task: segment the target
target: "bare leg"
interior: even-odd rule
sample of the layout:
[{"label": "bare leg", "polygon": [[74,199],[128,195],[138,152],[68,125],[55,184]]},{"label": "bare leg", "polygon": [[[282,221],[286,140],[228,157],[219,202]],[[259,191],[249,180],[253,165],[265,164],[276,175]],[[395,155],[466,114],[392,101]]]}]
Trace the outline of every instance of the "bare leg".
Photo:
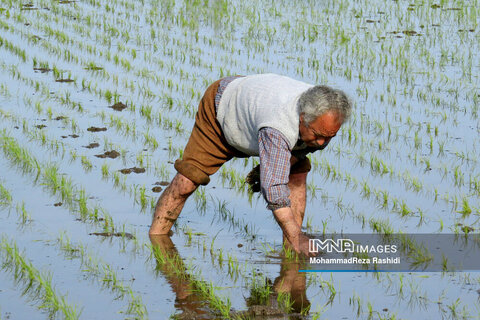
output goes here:
[{"label": "bare leg", "polygon": [[149,232],[150,235],[168,234],[173,224],[178,217],[188,197],[199,187],[193,182],[178,172],[168,187],[164,191],[157,202],[153,219]]},{"label": "bare leg", "polygon": [[[305,212],[306,204],[306,183],[307,173],[298,173],[289,175],[289,181],[288,186],[290,190],[290,196],[291,208],[295,218],[295,220],[300,227],[302,226]],[[286,240],[284,236],[284,244]]]}]

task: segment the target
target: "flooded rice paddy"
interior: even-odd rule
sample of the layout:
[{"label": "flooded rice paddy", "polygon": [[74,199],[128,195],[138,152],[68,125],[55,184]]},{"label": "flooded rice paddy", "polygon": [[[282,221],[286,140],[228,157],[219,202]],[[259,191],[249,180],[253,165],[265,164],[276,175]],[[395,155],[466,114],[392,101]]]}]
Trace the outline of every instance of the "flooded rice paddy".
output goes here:
[{"label": "flooded rice paddy", "polygon": [[249,195],[244,178],[259,158],[231,160],[188,200],[171,237],[148,238],[147,234],[156,198],[175,173],[173,162],[181,155],[193,123],[198,102],[208,85],[222,76],[271,72],[283,74],[310,83],[326,84],[344,90],[354,100],[355,112],[326,149],[310,156],[313,167],[308,179],[308,202],[304,232],[415,233],[478,233],[480,212],[479,129],[480,75],[479,1],[170,1],[93,0],[77,1],[0,1],[0,8],[0,267],[0,319],[78,318],[85,319],[213,319],[218,318],[321,319],[480,319],[480,274],[475,272],[439,273],[298,273],[303,265],[281,254],[281,232],[259,194]]}]

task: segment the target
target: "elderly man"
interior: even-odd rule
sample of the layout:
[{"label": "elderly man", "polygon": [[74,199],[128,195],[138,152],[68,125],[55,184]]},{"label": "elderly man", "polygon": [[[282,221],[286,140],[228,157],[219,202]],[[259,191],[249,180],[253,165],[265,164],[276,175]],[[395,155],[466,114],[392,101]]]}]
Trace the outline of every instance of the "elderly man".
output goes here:
[{"label": "elderly man", "polygon": [[343,122],[347,120],[351,112],[351,105],[344,92],[324,86],[315,86],[283,76],[274,74],[259,74],[259,75],[227,77],[214,82],[206,91],[200,103],[193,129],[181,160],[175,161],[175,168],[178,172],[158,200],[149,234],[167,234],[178,217],[187,198],[195,191],[198,186],[208,184],[210,175],[214,174],[224,163],[234,157],[260,156],[260,183],[262,193],[277,222],[283,231],[284,238],[296,252],[308,255],[308,239],[301,231],[306,202],[306,178],[311,166],[306,154],[326,147],[329,142],[337,133]]}]

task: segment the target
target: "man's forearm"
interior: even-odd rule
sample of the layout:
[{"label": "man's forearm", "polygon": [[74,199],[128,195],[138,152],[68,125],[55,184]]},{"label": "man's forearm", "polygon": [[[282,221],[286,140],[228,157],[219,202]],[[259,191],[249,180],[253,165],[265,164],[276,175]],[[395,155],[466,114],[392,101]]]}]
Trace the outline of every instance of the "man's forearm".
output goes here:
[{"label": "man's forearm", "polygon": [[290,207],[284,207],[274,210],[273,213],[275,218],[282,230],[284,235],[297,253],[301,253],[307,256],[313,256],[309,251],[309,238],[301,232],[301,226],[297,223],[293,212]]}]

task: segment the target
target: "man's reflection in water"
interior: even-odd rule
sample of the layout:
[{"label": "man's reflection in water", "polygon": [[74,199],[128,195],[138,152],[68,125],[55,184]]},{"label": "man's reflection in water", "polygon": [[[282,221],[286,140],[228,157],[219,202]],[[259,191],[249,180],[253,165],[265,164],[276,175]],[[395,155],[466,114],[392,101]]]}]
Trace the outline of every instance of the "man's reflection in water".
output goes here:
[{"label": "man's reflection in water", "polygon": [[301,269],[305,269],[305,263],[292,261],[288,261],[283,257],[281,264],[281,268],[280,275],[275,279],[273,287],[276,293],[289,293],[291,298],[292,306],[292,312],[299,313],[310,308],[310,303],[306,295],[306,273],[298,271]]},{"label": "man's reflection in water", "polygon": [[175,315],[179,319],[212,319],[212,316],[204,306],[204,300],[194,290],[194,286],[190,275],[186,273],[186,267],[181,259],[175,246],[168,235],[150,235],[151,242],[154,249],[154,253],[157,263],[156,270],[162,273],[167,280],[176,296],[174,307],[178,310],[184,311],[179,315]]},{"label": "man's reflection in water", "polygon": [[[184,312],[175,316],[179,319],[213,319],[215,317],[206,306],[206,302],[195,290],[195,282],[186,271],[186,267],[179,255],[177,250],[170,237],[166,235],[151,235],[150,239],[154,248],[155,257],[157,262],[156,270],[162,273],[167,280],[176,296],[175,303],[175,308]],[[291,309],[290,313],[303,313],[310,308],[310,303],[306,296],[306,274],[299,272],[304,263],[296,261],[289,261],[283,257],[281,264],[281,269],[280,274],[273,283],[273,288],[273,292],[267,303],[268,305],[264,306],[252,305],[256,303],[247,297],[248,312],[241,312],[238,314],[247,313],[251,316],[266,316],[279,315],[280,309],[277,300],[278,295],[289,294],[290,296]]]}]

